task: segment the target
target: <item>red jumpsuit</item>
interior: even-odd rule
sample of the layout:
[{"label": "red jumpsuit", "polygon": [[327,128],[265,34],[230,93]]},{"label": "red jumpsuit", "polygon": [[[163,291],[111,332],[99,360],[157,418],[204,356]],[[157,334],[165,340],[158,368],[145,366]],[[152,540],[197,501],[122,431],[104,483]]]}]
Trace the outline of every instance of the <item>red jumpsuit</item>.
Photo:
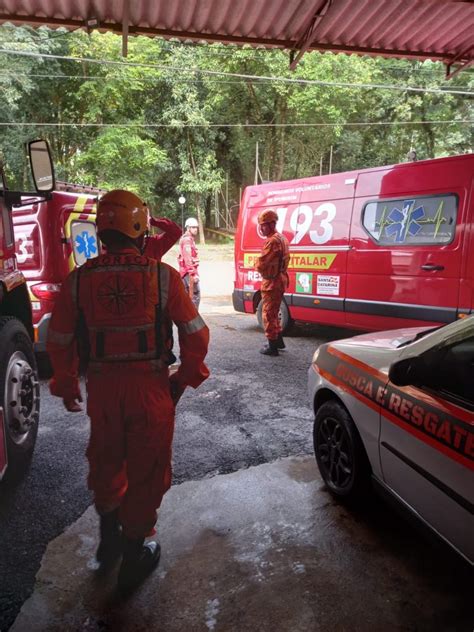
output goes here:
[{"label": "red jumpsuit", "polygon": [[281,329],[278,316],[282,299],[289,282],[287,271],[289,262],[289,244],[287,238],[275,231],[273,234],[269,235],[264,244],[261,254],[258,258],[255,267],[262,277],[261,290],[263,305],[262,311],[264,330],[267,339],[276,341],[281,333]]},{"label": "red jumpsuit", "polygon": [[[200,285],[198,271],[199,259],[194,237],[187,231],[181,238],[179,242],[179,249],[178,261],[180,274],[184,284],[196,308],[199,308],[200,298]],[[192,289],[189,288],[192,284]]]},{"label": "red jumpsuit", "polygon": [[164,494],[171,486],[171,454],[175,409],[170,393],[169,365],[172,321],[178,328],[181,364],[172,379],[180,387],[196,387],[210,375],[204,361],[208,348],[209,331],[190,300],[177,272],[169,266],[139,254],[133,249],[125,249],[116,254],[105,254],[89,261],[69,275],[63,285],[52,314],[47,345],[54,371],[50,386],[52,394],[67,399],[76,398],[79,394],[77,344],[87,358],[87,410],[91,420],[91,433],[87,453],[89,464],[88,485],[93,492],[97,510],[102,515],[120,506],[119,515],[125,535],[133,539],[153,535],[157,510]]}]

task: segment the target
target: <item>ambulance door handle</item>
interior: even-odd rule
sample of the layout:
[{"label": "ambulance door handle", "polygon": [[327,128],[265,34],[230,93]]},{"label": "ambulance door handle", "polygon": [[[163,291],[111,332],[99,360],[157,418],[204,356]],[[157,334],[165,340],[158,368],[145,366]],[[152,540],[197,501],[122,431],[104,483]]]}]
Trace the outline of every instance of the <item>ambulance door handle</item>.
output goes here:
[{"label": "ambulance door handle", "polygon": [[421,266],[422,269],[428,271],[440,271],[444,270],[444,266],[442,265],[429,264],[425,264]]}]

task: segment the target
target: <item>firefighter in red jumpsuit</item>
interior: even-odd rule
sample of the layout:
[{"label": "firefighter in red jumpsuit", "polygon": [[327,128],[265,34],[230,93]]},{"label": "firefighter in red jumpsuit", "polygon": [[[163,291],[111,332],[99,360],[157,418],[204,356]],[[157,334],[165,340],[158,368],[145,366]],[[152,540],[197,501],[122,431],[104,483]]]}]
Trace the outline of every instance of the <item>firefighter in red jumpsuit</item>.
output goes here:
[{"label": "firefighter in red jumpsuit", "polygon": [[279,320],[279,312],[282,299],[289,282],[287,271],[289,262],[289,244],[287,238],[276,231],[276,224],[278,220],[278,216],[274,210],[267,210],[260,213],[258,217],[259,228],[262,235],[267,238],[263,246],[261,254],[258,258],[255,267],[262,277],[261,292],[263,306],[262,310],[264,331],[268,342],[260,351],[263,355],[276,356],[280,355],[278,349],[284,349],[285,345],[282,335]]},{"label": "firefighter in red jumpsuit", "polygon": [[198,253],[195,242],[195,238],[198,232],[198,221],[194,218],[188,218],[185,223],[186,231],[179,241],[179,251],[178,260],[180,275],[192,301],[197,309],[199,308],[200,298],[200,283],[198,270],[199,260]]},{"label": "firefighter in red jumpsuit", "polygon": [[[95,505],[100,518],[100,541],[96,556],[102,571],[108,570],[122,557],[118,578],[119,589],[132,589],[158,565],[160,550],[158,542],[145,542],[145,538],[155,533],[156,512],[171,483],[171,452],[176,404],[187,386],[197,387],[210,375],[204,361],[207,352],[209,331],[189,298],[177,271],[143,254],[144,236],[148,227],[149,213],[145,204],[133,193],[117,190],[106,194],[98,201],[97,222],[98,233],[107,251],[72,272],[64,283],[52,314],[47,345],[54,371],[50,386],[52,394],[61,397],[66,408],[72,412],[80,410],[81,395],[78,378],[79,355],[86,363],[87,411],[91,421],[91,431],[87,454],[89,465],[88,486],[93,491]],[[177,371],[170,376],[168,366],[173,362],[171,329],[173,321],[178,328],[181,362]]]}]

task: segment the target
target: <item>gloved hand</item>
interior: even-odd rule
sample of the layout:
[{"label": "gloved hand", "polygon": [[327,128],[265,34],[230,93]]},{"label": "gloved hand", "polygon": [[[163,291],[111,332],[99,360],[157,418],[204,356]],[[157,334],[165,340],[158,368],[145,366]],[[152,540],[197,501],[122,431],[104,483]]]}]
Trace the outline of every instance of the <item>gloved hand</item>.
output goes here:
[{"label": "gloved hand", "polygon": [[170,387],[170,392],[173,403],[176,406],[185,390],[185,387],[179,384],[176,373],[171,375],[169,379]]},{"label": "gloved hand", "polygon": [[63,399],[63,403],[68,412],[81,412],[82,408],[79,402],[83,402],[82,395],[79,393],[76,397],[64,398]]},{"label": "gloved hand", "polygon": [[164,231],[165,231],[167,227],[168,227],[170,222],[167,218],[162,218],[150,217],[150,222],[151,226],[158,228]]}]

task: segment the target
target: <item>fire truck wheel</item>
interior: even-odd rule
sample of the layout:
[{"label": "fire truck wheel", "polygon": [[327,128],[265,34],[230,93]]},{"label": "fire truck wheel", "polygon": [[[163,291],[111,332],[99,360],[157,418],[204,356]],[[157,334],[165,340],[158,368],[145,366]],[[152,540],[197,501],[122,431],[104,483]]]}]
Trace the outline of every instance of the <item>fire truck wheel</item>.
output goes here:
[{"label": "fire truck wheel", "polygon": [[8,478],[16,477],[24,473],[30,462],[37,436],[39,419],[40,391],[35,360],[31,340],[23,324],[17,319],[13,317],[2,317],[0,321],[0,402],[4,410],[4,426],[8,459],[8,465],[7,474]]},{"label": "fire truck wheel", "polygon": [[316,413],[313,432],[314,452],[321,475],[330,493],[340,500],[361,502],[369,496],[371,475],[370,465],[360,437],[351,417],[343,405],[336,401],[328,401],[320,406]]},{"label": "fire truck wheel", "polygon": [[[290,317],[288,307],[285,301],[286,300],[282,300],[280,307],[279,316],[280,323],[282,330],[282,334],[287,333],[293,323],[292,319]],[[259,327],[263,330],[263,314],[262,316],[263,303],[261,299],[257,307],[256,314]]]}]

